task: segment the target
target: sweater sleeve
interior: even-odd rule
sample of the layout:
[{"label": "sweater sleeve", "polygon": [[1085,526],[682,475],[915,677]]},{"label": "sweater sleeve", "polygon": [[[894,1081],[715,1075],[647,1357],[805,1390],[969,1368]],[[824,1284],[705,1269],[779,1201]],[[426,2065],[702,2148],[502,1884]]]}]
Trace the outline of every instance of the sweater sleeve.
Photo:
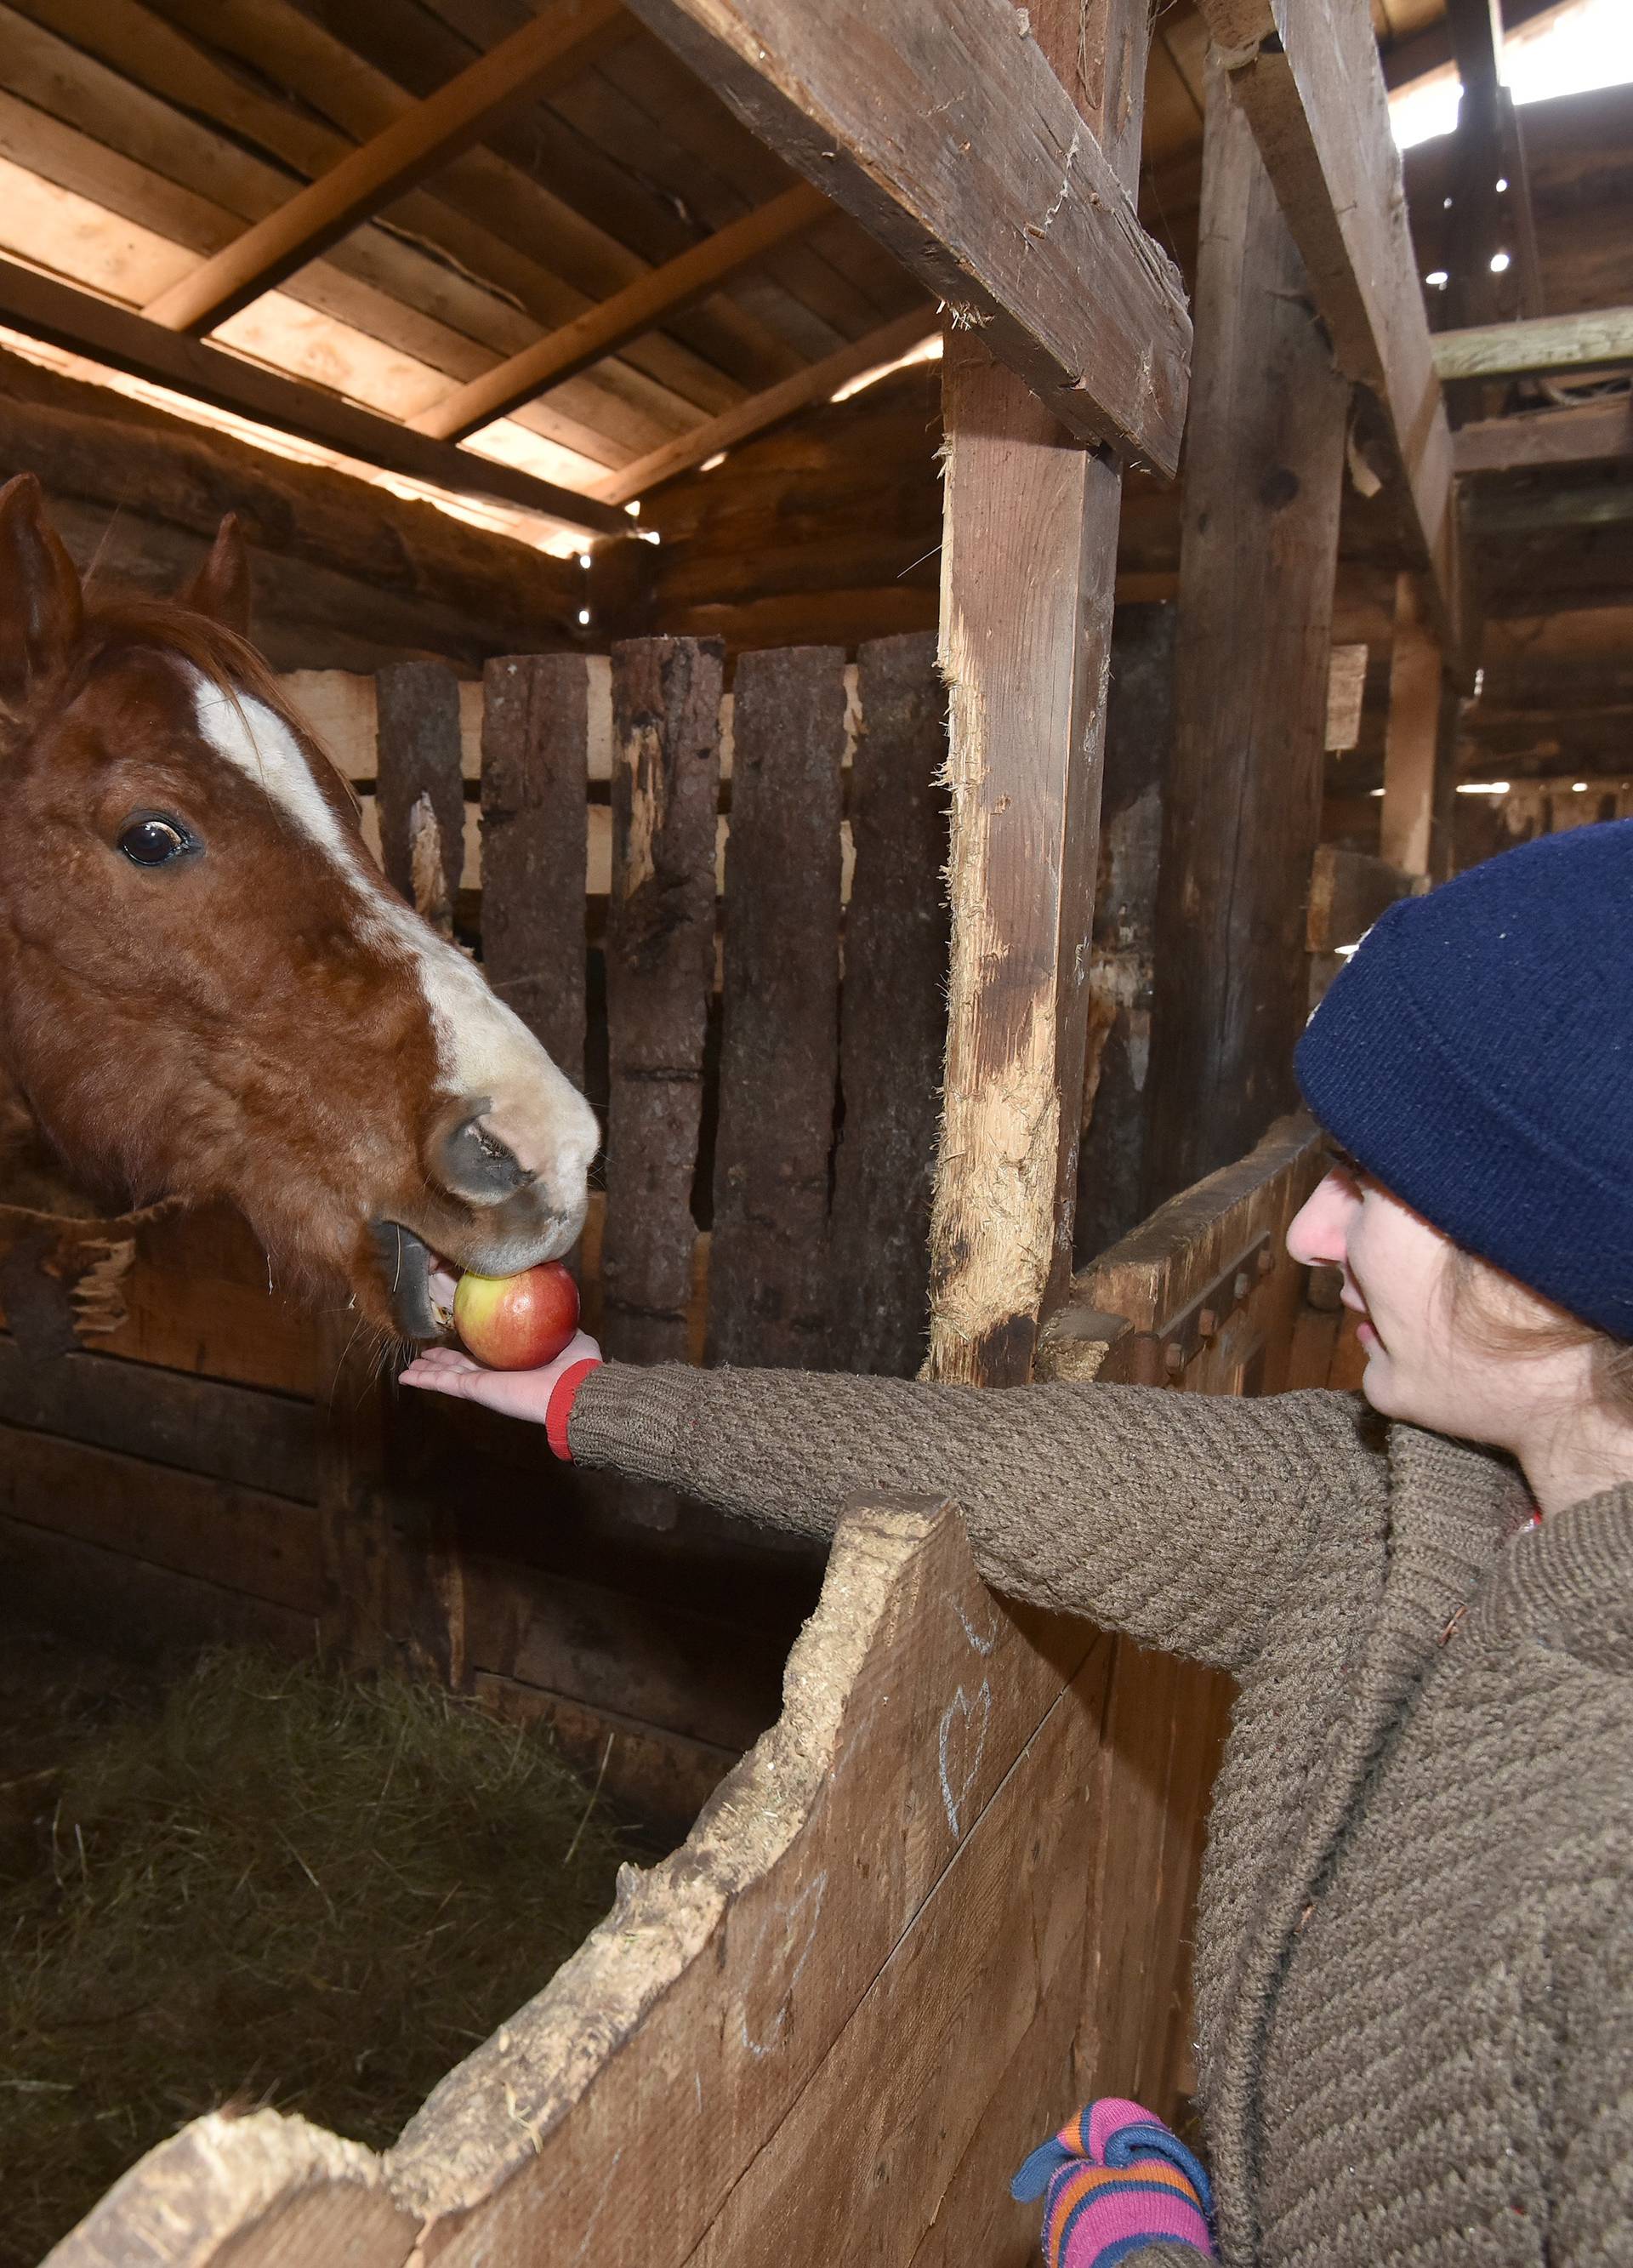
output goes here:
[{"label": "sweater sleeve", "polygon": [[1232,1668],[1251,1660],[1326,1520],[1356,1516],[1357,1494],[1385,1490],[1383,1455],[1364,1445],[1358,1398],[1321,1390],[1256,1400],[1181,1395],[1157,1388],[1060,1383],[984,1390],[885,1378],[611,1364],[588,1376],[572,1409],[568,1434],[574,1461],[652,1480],[767,1525],[827,1537],[847,1498],[875,1490],[949,1496],[964,1511],[975,1557],[985,1579],[1003,1594],[1088,1617],[1170,1651]]}]

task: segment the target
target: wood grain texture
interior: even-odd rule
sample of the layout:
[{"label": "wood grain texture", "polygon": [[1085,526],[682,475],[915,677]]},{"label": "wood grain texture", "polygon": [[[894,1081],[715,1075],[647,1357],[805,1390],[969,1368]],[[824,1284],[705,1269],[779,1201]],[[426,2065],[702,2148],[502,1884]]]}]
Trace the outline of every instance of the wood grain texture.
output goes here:
[{"label": "wood grain texture", "polygon": [[719,1122],[716,1153],[707,1354],[709,1361],[817,1367],[825,1344],[826,1245],[837,1070],[842,783],[847,725],[842,649],[813,647],[745,655],[735,679],[732,815],[726,855]]},{"label": "wood grain texture", "polygon": [[[1070,1275],[1084,1071],[1103,732],[1122,483],[1114,463],[1085,452],[1052,413],[990,357],[985,338],[950,329],[943,370],[944,484],[940,665],[949,689],[952,940],[944,1118],[932,1223],[931,1373],[939,1377],[1005,1385],[1027,1376],[1041,1308]],[[1058,13],[1043,28],[1064,48],[1049,60],[1075,84],[1094,37],[1123,63],[1097,79],[1100,100],[1113,104],[1120,164],[1135,166],[1148,12],[1134,0],[1121,0],[1077,26]],[[1091,113],[1084,130],[1102,131],[1106,119]]]},{"label": "wood grain texture", "polygon": [[1440,644],[1429,622],[1414,578],[1404,573],[1397,578],[1394,639],[1392,643],[1379,847],[1383,860],[1409,875],[1425,876],[1430,869],[1441,718],[1444,665]]},{"label": "wood grain texture", "polygon": [[1313,869],[1307,920],[1307,945],[1313,954],[1326,954],[1357,944],[1389,904],[1422,888],[1422,878],[1379,858],[1328,843],[1319,845]]},{"label": "wood grain texture", "polygon": [[1156,942],[1147,1204],[1156,1203],[1244,1151],[1294,1098],[1291,1060],[1306,1013],[1305,909],[1319,826],[1348,391],[1308,305],[1306,273],[1243,109],[1230,99],[1215,70],[1208,107],[1195,405],[1188,440],[1173,736],[1166,799]]},{"label": "wood grain texture", "polygon": [[392,664],[378,674],[376,792],[384,869],[388,880],[441,935],[450,937],[463,863],[465,821],[459,688],[453,671],[436,661]]},{"label": "wood grain texture", "polygon": [[584,902],[586,884],[590,664],[585,657],[522,655],[491,659],[484,668],[481,756],[482,943],[483,976],[572,1081],[583,1082],[586,1018],[586,938]]},{"label": "wood grain texture", "polygon": [[817,12],[790,0],[638,0],[634,10],[746,119],[919,275],[934,297],[970,323],[1081,438],[1114,444],[1173,473],[1183,423],[1189,326],[1174,270],[1140,227],[1129,192],[1023,18],[978,0],[839,0]]},{"label": "wood grain texture", "polygon": [[945,997],[949,925],[943,877],[946,857],[945,695],[936,674],[933,635],[872,640],[859,655],[860,730],[852,769],[850,810],[856,863],[845,921],[840,1051],[843,1123],[835,1161],[829,1247],[829,1362],[840,1370],[912,1376],[923,1359],[929,1310],[929,1223],[946,1027]]},{"label": "wood grain texture", "polygon": [[1438,333],[1431,342],[1434,367],[1442,382],[1539,375],[1565,372],[1587,372],[1633,362],[1633,307],[1622,306]]},{"label": "wood grain texture", "polygon": [[717,836],[723,656],[719,644],[658,638],[629,642],[614,649],[613,873],[605,942],[609,1064],[606,1225],[600,1253],[607,1350],[619,1359],[649,1363],[687,1359],[696,1237],[691,1202],[702,1113],[704,1041],[715,972]]},{"label": "wood grain texture", "polygon": [[1450,430],[1445,415],[1406,209],[1401,158],[1391,132],[1387,94],[1369,15],[1342,0],[1200,0],[1201,11],[1225,57],[1232,96],[1247,116],[1304,265],[1305,277],[1345,376],[1371,388],[1384,409],[1394,457],[1394,477],[1445,634],[1454,636],[1459,608]]}]

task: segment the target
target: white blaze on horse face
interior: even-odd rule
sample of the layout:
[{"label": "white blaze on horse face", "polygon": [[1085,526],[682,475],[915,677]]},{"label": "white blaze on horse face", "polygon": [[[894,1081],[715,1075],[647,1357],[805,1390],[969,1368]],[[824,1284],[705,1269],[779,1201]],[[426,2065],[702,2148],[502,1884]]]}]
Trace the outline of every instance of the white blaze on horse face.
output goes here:
[{"label": "white blaze on horse face", "polygon": [[433,1029],[441,1081],[458,1098],[489,1098],[482,1121],[541,1183],[552,1205],[581,1222],[588,1168],[599,1145],[599,1128],[590,1107],[519,1019],[489,989],[476,968],[455,946],[436,935],[387,890],[357,838],[345,828],[319,786],[298,740],[275,711],[252,696],[229,699],[201,673],[188,666],[199,732],[215,752],[264,789],[268,798],[325,854],[362,903],[359,933],[371,943],[393,945],[412,963]]}]

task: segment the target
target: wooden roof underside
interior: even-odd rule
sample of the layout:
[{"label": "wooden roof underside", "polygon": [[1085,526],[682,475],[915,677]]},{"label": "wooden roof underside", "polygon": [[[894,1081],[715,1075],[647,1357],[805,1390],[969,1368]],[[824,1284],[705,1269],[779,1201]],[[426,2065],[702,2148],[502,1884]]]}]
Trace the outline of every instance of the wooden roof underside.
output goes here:
[{"label": "wooden roof underside", "polygon": [[[617,505],[776,415],[821,398],[870,364],[893,358],[934,327],[923,286],[850,218],[822,202],[654,37],[610,0],[0,0],[0,253],[407,427],[398,469],[408,474],[463,436],[483,455],[581,496]],[[1161,13],[1150,70],[1145,147],[1148,224],[1162,233],[1162,195],[1181,198],[1200,149],[1203,26],[1185,0]],[[1375,0],[1373,16],[1391,77],[1442,65],[1444,0]],[[526,98],[496,114],[483,70],[519,74]],[[422,133],[436,162],[393,173],[390,159]],[[478,139],[443,115],[467,90]]]}]

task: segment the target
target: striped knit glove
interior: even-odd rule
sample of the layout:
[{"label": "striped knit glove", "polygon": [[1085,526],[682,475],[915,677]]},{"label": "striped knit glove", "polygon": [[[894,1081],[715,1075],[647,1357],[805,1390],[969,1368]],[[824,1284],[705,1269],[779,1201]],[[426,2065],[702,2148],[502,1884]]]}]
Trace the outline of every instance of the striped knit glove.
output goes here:
[{"label": "striped knit glove", "polygon": [[1200,2162],[1166,2124],[1134,2102],[1104,2097],[1091,2103],[1056,2137],[1033,2151],[1011,2182],[1011,2194],[1020,2202],[1047,2194],[1041,2250],[1049,2268],[1110,2268],[1149,2243],[1187,2243],[1208,2258],[1215,2257],[1209,2223],[1212,2202],[1208,2178]]}]

